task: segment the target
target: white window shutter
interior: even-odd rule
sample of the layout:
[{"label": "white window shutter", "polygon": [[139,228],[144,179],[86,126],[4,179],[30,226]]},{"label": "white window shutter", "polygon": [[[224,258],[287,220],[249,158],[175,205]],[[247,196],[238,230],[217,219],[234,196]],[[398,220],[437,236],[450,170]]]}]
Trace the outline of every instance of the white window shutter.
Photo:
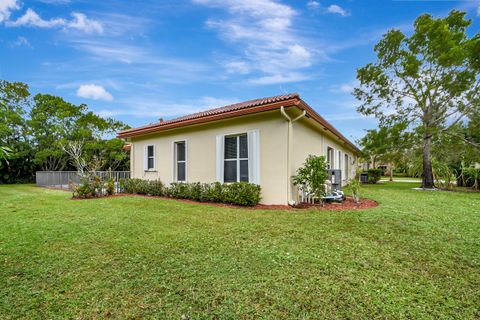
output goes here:
[{"label": "white window shutter", "polygon": [[156,148],[154,144],[153,147],[153,169],[156,170]]},{"label": "white window shutter", "polygon": [[260,151],[259,130],[248,131],[248,151],[249,159],[248,163],[249,167],[249,182],[260,185]]},{"label": "white window shutter", "polygon": [[224,136],[222,135],[217,135],[216,138],[216,181],[223,183],[224,181],[224,171],[223,173],[224,167],[223,163],[224,145]]},{"label": "white window shutter", "polygon": [[144,171],[147,171],[148,169],[148,147],[146,144],[144,147]]}]

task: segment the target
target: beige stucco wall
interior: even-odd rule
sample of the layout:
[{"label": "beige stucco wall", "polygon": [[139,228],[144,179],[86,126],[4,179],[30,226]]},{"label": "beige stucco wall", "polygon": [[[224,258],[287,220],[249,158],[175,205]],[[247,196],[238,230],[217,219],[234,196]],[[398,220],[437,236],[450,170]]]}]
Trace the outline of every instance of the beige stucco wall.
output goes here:
[{"label": "beige stucco wall", "polygon": [[[187,182],[216,182],[216,135],[243,133],[252,130],[258,130],[260,137],[260,184],[262,188],[262,204],[287,204],[290,199],[297,200],[297,192],[295,187],[291,186],[291,177],[304,162],[308,155],[326,155],[327,145],[335,149],[335,169],[341,169],[343,174],[344,167],[343,163],[345,152],[356,161],[354,152],[335,136],[325,130],[314,120],[307,118],[303,118],[293,123],[292,128],[291,161],[289,170],[287,167],[288,153],[288,123],[278,110],[220,121],[209,124],[199,125],[176,129],[132,139],[131,160],[131,167],[132,177],[146,179],[158,179],[167,184],[174,182],[174,169],[173,142],[178,141],[187,141]],[[144,171],[144,146],[155,145],[155,163],[156,167],[154,171]],[[356,165],[350,163],[348,176],[343,175],[344,183],[355,174]],[[286,111],[293,117],[299,114],[298,110],[290,108]],[[338,150],[342,155],[342,166],[339,168],[338,157]]]},{"label": "beige stucco wall", "polygon": [[[131,161],[132,177],[147,179],[158,179],[168,184],[174,181],[174,171],[173,142],[187,140],[187,182],[214,182],[216,178],[216,135],[241,133],[253,130],[259,130],[260,152],[260,184],[262,188],[262,203],[269,204],[286,204],[288,191],[287,167],[286,162],[287,146],[285,142],[287,138],[287,123],[278,110],[227,120],[217,121],[211,124],[206,124],[171,130],[151,135],[136,138],[132,138]],[[144,147],[151,144],[155,145],[155,155],[156,171],[144,172]]]},{"label": "beige stucco wall", "polygon": [[[342,183],[345,184],[355,175],[356,164],[352,164],[352,160],[356,162],[356,157],[354,151],[347,147],[345,143],[332,134],[327,132],[312,119],[307,118],[303,118],[293,123],[293,152],[291,170],[291,176],[295,175],[296,170],[301,167],[308,155],[322,155],[326,157],[326,151],[328,146],[334,149],[334,169],[338,169],[342,170]],[[345,176],[344,169],[344,155],[347,154],[350,160],[348,174]],[[297,195],[296,188],[293,188],[291,197],[296,201]],[[338,152],[341,151],[341,164],[338,160]]]}]

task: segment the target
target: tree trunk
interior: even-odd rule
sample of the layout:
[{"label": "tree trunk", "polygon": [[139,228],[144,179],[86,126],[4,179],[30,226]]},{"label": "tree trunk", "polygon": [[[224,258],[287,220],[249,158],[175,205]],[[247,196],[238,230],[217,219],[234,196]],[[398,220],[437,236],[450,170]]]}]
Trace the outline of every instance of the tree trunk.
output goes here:
[{"label": "tree trunk", "polygon": [[391,183],[393,180],[393,169],[394,171],[393,166],[393,164],[391,163],[389,163],[389,167],[390,179],[389,179]]},{"label": "tree trunk", "polygon": [[434,183],[432,166],[431,157],[430,147],[431,143],[431,137],[428,133],[424,134],[423,158],[423,171],[422,184],[422,188],[426,188],[429,189],[434,188]]}]

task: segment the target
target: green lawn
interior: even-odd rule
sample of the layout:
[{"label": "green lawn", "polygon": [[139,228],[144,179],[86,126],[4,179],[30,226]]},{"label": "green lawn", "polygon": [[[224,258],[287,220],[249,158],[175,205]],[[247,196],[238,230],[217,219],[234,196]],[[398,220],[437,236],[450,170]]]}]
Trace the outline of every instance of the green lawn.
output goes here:
[{"label": "green lawn", "polygon": [[354,212],[296,211],[263,211],[224,208],[142,197],[123,197],[88,200],[69,200],[69,193],[26,186],[0,186],[0,319],[119,318],[237,318],[348,318],[471,319],[480,317],[480,194],[416,191],[409,189],[418,185],[400,182],[364,187],[364,195],[381,202],[378,208]]}]

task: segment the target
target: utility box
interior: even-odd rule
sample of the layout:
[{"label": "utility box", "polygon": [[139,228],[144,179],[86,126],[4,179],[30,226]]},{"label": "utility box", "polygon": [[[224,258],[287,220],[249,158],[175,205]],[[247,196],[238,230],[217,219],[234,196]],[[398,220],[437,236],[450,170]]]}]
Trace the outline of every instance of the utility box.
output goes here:
[{"label": "utility box", "polygon": [[332,190],[341,190],[342,186],[342,177],[341,170],[337,169],[328,169],[327,171],[328,175],[327,180],[329,180],[330,181],[332,186]]},{"label": "utility box", "polygon": [[360,176],[360,182],[366,184],[368,183],[368,173],[361,173]]}]

